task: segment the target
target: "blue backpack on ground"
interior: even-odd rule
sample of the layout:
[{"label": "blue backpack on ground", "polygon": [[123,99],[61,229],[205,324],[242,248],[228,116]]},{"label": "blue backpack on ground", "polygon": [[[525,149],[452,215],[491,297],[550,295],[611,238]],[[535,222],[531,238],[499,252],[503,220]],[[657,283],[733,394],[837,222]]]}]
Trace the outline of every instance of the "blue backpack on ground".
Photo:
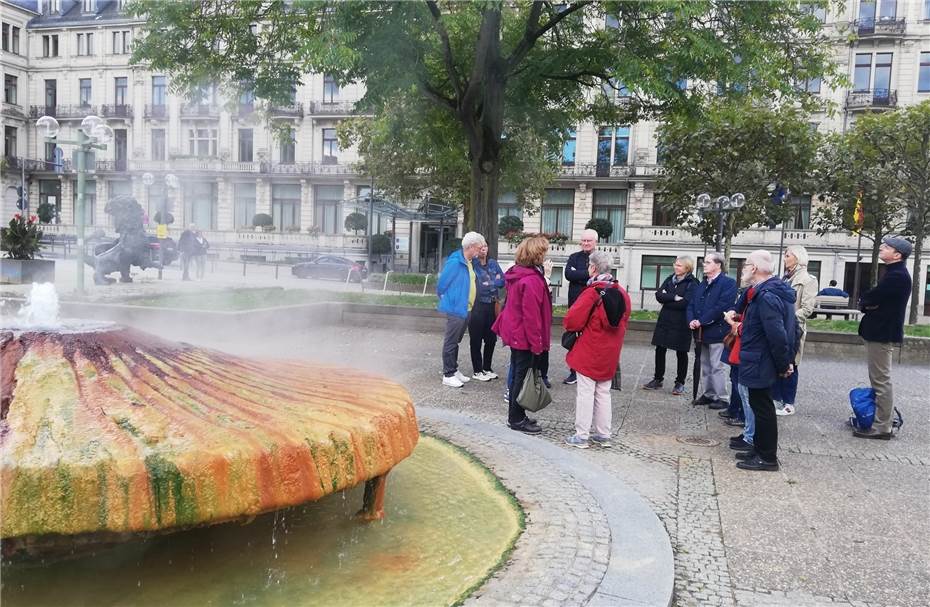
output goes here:
[{"label": "blue backpack on ground", "polygon": [[[860,387],[852,389],[849,394],[850,403],[854,415],[849,418],[850,425],[857,430],[867,430],[871,428],[874,422],[876,408],[875,391],[871,388]],[[894,411],[894,417],[892,425],[893,430],[900,428],[903,424],[903,419],[899,410],[895,406]]]}]

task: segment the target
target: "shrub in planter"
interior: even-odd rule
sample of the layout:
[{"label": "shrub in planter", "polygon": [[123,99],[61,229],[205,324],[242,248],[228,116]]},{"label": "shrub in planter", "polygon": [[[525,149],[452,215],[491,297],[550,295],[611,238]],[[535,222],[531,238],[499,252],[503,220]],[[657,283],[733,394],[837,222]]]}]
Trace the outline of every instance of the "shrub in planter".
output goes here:
[{"label": "shrub in planter", "polygon": [[154,220],[156,224],[160,224],[164,223],[165,225],[169,225],[173,224],[175,219],[171,213],[165,213],[166,221],[162,221],[161,211],[155,213]]},{"label": "shrub in planter", "polygon": [[307,231],[309,235],[313,238],[317,238],[321,235],[322,231],[319,226],[314,225],[309,227],[308,227]]},{"label": "shrub in planter", "polygon": [[556,232],[552,233],[546,233],[540,234],[549,240],[551,245],[561,246],[565,244],[568,240],[568,236],[560,232]]},{"label": "shrub in planter", "polygon": [[366,215],[358,212],[353,212],[346,216],[344,222],[345,230],[352,231],[356,234],[361,230],[366,230],[368,222]]},{"label": "shrub in planter", "polygon": [[252,223],[253,227],[257,227],[267,231],[269,227],[273,227],[273,218],[269,215],[265,213],[259,213],[253,216]]},{"label": "shrub in planter", "polygon": [[504,238],[512,245],[516,246],[525,239],[533,235],[520,231],[514,230],[504,235]]},{"label": "shrub in planter", "polygon": [[501,218],[498,225],[498,235],[509,240],[508,235],[515,232],[520,233],[524,230],[524,224],[521,218],[512,215],[508,215]]},{"label": "shrub in planter", "polygon": [[38,206],[36,213],[40,222],[46,224],[51,224],[55,217],[57,209],[52,203],[44,202]]},{"label": "shrub in planter", "polygon": [[613,229],[612,223],[608,220],[604,218],[592,218],[585,224],[585,229],[592,229],[597,232],[600,240],[607,241],[610,237],[612,235]]},{"label": "shrub in planter", "polygon": [[38,227],[38,218],[34,215],[26,217],[18,213],[11,218],[8,227],[0,228],[0,248],[8,258],[19,260],[32,260],[41,248],[40,240],[43,233]]},{"label": "shrub in planter", "polygon": [[372,237],[371,249],[373,255],[387,255],[393,252],[393,244],[391,238],[384,234],[377,234]]}]

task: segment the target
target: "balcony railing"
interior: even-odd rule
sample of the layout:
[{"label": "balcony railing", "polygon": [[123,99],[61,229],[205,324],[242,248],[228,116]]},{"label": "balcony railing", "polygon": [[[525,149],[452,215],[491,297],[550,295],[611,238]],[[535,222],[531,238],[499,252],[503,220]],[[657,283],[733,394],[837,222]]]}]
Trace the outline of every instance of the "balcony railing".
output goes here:
[{"label": "balcony railing", "polygon": [[116,104],[106,105],[107,104],[101,106],[101,116],[108,118],[133,118],[133,109],[131,105],[125,104]]},{"label": "balcony railing", "polygon": [[304,111],[303,104],[299,103],[292,103],[294,104],[278,105],[272,105],[270,108],[270,114],[273,116],[279,116],[298,117],[302,118],[304,115]]},{"label": "balcony railing", "polygon": [[82,119],[86,116],[90,115],[97,114],[97,106],[91,105],[82,105],[58,105],[54,106],[34,105],[30,107],[30,118],[37,118],[46,115],[54,117],[60,120],[65,119]]},{"label": "balcony railing", "polygon": [[114,160],[96,160],[95,167],[97,172],[126,172],[128,168],[128,164],[126,159],[118,159]]},{"label": "balcony railing", "polygon": [[578,164],[566,166],[562,166],[559,171],[560,177],[595,177],[600,178],[623,177],[629,177],[632,173],[632,167],[628,165],[614,165],[600,164]]},{"label": "balcony railing", "polygon": [[219,107],[215,105],[193,104],[185,104],[181,106],[180,117],[193,118],[219,118]]},{"label": "balcony railing", "polygon": [[24,170],[28,172],[41,171],[61,172],[70,169],[62,165],[56,164],[55,162],[33,159],[11,156],[4,156],[6,170],[13,170],[17,171]]},{"label": "balcony railing", "polygon": [[2,106],[2,113],[4,116],[8,116],[22,119],[26,118],[26,113],[22,107],[18,105],[4,102]]},{"label": "balcony railing", "polygon": [[168,119],[168,105],[146,105],[144,109],[144,117],[147,119]]},{"label": "balcony railing", "polygon": [[883,89],[875,89],[863,91],[851,91],[847,93],[846,106],[848,110],[864,109],[895,108],[897,104],[897,93],[895,90]]},{"label": "balcony railing", "polygon": [[314,101],[310,103],[310,111],[312,115],[348,116],[356,113],[355,107],[356,101],[342,101],[324,102]]},{"label": "balcony railing", "polygon": [[871,19],[865,19],[854,21],[853,26],[859,37],[903,37],[906,29],[906,19],[894,19],[880,18],[879,20]]}]

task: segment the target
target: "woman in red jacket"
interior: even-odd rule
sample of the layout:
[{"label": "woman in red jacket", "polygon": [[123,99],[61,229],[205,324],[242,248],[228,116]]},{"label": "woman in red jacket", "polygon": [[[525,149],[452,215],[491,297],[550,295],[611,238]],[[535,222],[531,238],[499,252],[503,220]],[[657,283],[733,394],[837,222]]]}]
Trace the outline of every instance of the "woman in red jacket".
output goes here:
[{"label": "woman in red jacket", "polygon": [[529,434],[541,433],[540,425],[526,415],[525,411],[515,400],[529,370],[539,368],[542,354],[550,349],[552,311],[547,284],[542,266],[549,248],[549,242],[545,237],[536,236],[522,240],[515,253],[515,265],[508,269],[504,276],[507,292],[506,305],[491,328],[511,350],[511,363],[514,367],[513,382],[509,387],[509,403],[508,424],[511,429]]},{"label": "woman in red jacket", "polygon": [[[576,371],[577,380],[575,434],[566,439],[567,444],[583,449],[589,447],[589,439],[601,447],[610,447],[612,417],[610,386],[618,364],[631,309],[630,297],[609,272],[612,264],[610,254],[596,250],[590,255],[588,269],[589,277],[588,286],[571,307],[564,319],[564,330],[582,332],[566,358],[567,366]],[[594,434],[589,434],[593,420]]]}]

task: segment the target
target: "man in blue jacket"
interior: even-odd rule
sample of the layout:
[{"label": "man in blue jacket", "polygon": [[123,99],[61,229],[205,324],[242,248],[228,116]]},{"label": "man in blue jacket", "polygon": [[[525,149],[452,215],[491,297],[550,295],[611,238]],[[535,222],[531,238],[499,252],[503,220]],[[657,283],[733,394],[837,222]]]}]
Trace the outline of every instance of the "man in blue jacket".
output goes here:
[{"label": "man in blue jacket", "polygon": [[828,287],[820,290],[817,294],[819,296],[830,296],[849,297],[848,293],[837,287],[837,280],[830,280]]},{"label": "man in blue jacket", "polygon": [[459,345],[467,329],[469,315],[476,299],[477,291],[476,277],[471,261],[486,244],[485,238],[477,232],[468,232],[462,239],[462,248],[452,253],[446,260],[437,284],[438,310],[446,314],[447,321],[442,350],[443,368],[443,386],[460,388],[471,379],[458,371],[458,361]]},{"label": "man in blue jacket", "polygon": [[905,261],[912,251],[912,243],[900,237],[886,237],[880,247],[878,257],[886,266],[886,271],[876,287],[862,294],[859,301],[859,307],[864,313],[860,323],[858,333],[866,341],[870,384],[875,391],[876,409],[873,426],[869,429],[855,430],[853,434],[858,438],[889,440],[891,436],[894,409],[891,379],[891,369],[893,346],[903,341],[903,330],[907,304],[912,288],[911,277],[905,266]]},{"label": "man in blue jacket", "polygon": [[688,302],[687,317],[690,329],[699,335],[701,343],[701,371],[703,387],[702,395],[694,401],[693,405],[707,405],[712,409],[722,409],[728,407],[729,403],[725,388],[726,378],[725,366],[721,359],[723,348],[723,338],[730,330],[723,317],[724,312],[732,308],[737,297],[737,286],[735,280],[723,273],[724,256],[718,252],[707,253],[703,262],[703,279],[697,288],[695,296]]},{"label": "man in blue jacket", "polygon": [[765,250],[756,250],[748,256],[743,267],[743,282],[752,285],[747,293],[747,303],[740,328],[741,340],[739,359],[739,385],[747,387],[749,404],[755,419],[755,428],[751,450],[736,454],[738,468],[747,470],[778,471],[777,450],[777,418],[771,391],[777,377],[788,377],[794,372],[793,363],[797,347],[797,331],[794,304],[797,295],[791,286],[773,275],[775,269],[772,255]]}]

